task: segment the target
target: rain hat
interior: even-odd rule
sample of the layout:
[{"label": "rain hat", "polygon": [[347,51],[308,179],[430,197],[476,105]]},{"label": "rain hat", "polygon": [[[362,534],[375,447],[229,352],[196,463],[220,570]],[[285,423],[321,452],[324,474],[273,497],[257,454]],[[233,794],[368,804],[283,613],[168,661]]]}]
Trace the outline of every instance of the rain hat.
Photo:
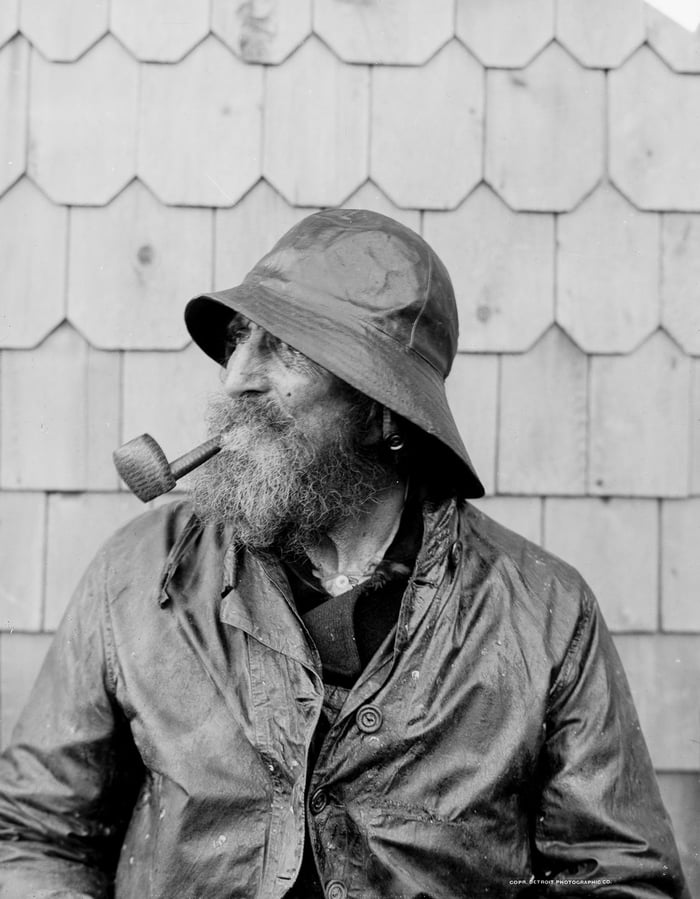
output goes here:
[{"label": "rain hat", "polygon": [[446,268],[429,245],[415,232],[389,217],[367,210],[331,209],[308,216],[290,229],[235,288],[200,295],[186,304],[185,321],[193,340],[217,363],[225,360],[227,324],[234,313],[240,313],[369,397],[415,425],[447,447],[455,463],[455,492],[468,497],[483,496],[484,490],[468,456],[447,401],[444,384],[457,350],[458,322],[453,288]]}]

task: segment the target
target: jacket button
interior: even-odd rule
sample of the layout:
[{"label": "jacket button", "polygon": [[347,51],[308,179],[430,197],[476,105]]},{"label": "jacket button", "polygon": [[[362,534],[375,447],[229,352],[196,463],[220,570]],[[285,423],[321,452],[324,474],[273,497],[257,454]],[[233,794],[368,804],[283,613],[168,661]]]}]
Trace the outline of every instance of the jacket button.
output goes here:
[{"label": "jacket button", "polygon": [[322,788],[318,788],[312,795],[310,799],[309,806],[312,814],[317,815],[321,813],[326,807],[328,803],[328,798],[326,792]]},{"label": "jacket button", "polygon": [[326,899],[347,899],[348,893],[346,886],[342,882],[335,880],[328,882],[325,888],[325,893]]},{"label": "jacket button", "polygon": [[383,715],[380,709],[376,705],[368,704],[360,708],[356,715],[356,722],[360,731],[367,734],[376,732],[382,726],[383,720]]},{"label": "jacket button", "polygon": [[461,558],[462,552],[462,545],[461,541],[457,540],[452,543],[450,550],[450,560],[453,566],[457,566]]}]

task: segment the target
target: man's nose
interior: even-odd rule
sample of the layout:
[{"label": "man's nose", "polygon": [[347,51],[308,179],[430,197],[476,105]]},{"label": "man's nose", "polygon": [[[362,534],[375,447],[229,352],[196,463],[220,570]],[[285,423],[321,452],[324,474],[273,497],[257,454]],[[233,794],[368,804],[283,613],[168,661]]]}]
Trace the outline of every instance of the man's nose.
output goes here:
[{"label": "man's nose", "polygon": [[265,393],[268,388],[267,360],[263,345],[264,332],[254,331],[245,336],[235,348],[226,367],[223,382],[225,392],[232,397],[236,397],[246,393]]}]

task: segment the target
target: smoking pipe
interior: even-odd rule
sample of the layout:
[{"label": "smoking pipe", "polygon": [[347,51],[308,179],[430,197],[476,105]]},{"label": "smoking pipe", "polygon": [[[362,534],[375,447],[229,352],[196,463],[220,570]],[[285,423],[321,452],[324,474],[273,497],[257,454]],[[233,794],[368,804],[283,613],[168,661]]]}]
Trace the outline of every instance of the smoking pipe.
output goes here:
[{"label": "smoking pipe", "polygon": [[143,502],[147,502],[173,489],[179,479],[211,458],[221,450],[221,435],[216,436],[174,460],[171,464],[158,444],[149,434],[145,433],[124,444],[113,453],[114,464],[121,478],[132,492]]}]

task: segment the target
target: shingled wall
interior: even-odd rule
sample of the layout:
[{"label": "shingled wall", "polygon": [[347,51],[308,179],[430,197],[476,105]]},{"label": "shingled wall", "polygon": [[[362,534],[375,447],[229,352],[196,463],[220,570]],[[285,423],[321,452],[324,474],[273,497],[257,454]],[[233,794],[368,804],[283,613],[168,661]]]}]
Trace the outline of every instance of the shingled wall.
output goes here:
[{"label": "shingled wall", "polygon": [[217,372],[189,343],[180,317],[183,304],[195,291],[233,285],[282,231],[313,209],[330,205],[364,206],[388,213],[417,229],[437,248],[453,274],[461,315],[461,349],[449,387],[455,414],[488,492],[484,510],[576,564],[594,587],[618,642],[683,851],[686,870],[700,896],[700,712],[700,40],[636,0],[108,0],[4,0],[0,5],[0,620],[0,723],[5,741],[78,576],[104,537],[141,508],[118,484],[110,452],[120,442],[148,429],[173,457],[200,439],[202,398],[216,386]]}]

